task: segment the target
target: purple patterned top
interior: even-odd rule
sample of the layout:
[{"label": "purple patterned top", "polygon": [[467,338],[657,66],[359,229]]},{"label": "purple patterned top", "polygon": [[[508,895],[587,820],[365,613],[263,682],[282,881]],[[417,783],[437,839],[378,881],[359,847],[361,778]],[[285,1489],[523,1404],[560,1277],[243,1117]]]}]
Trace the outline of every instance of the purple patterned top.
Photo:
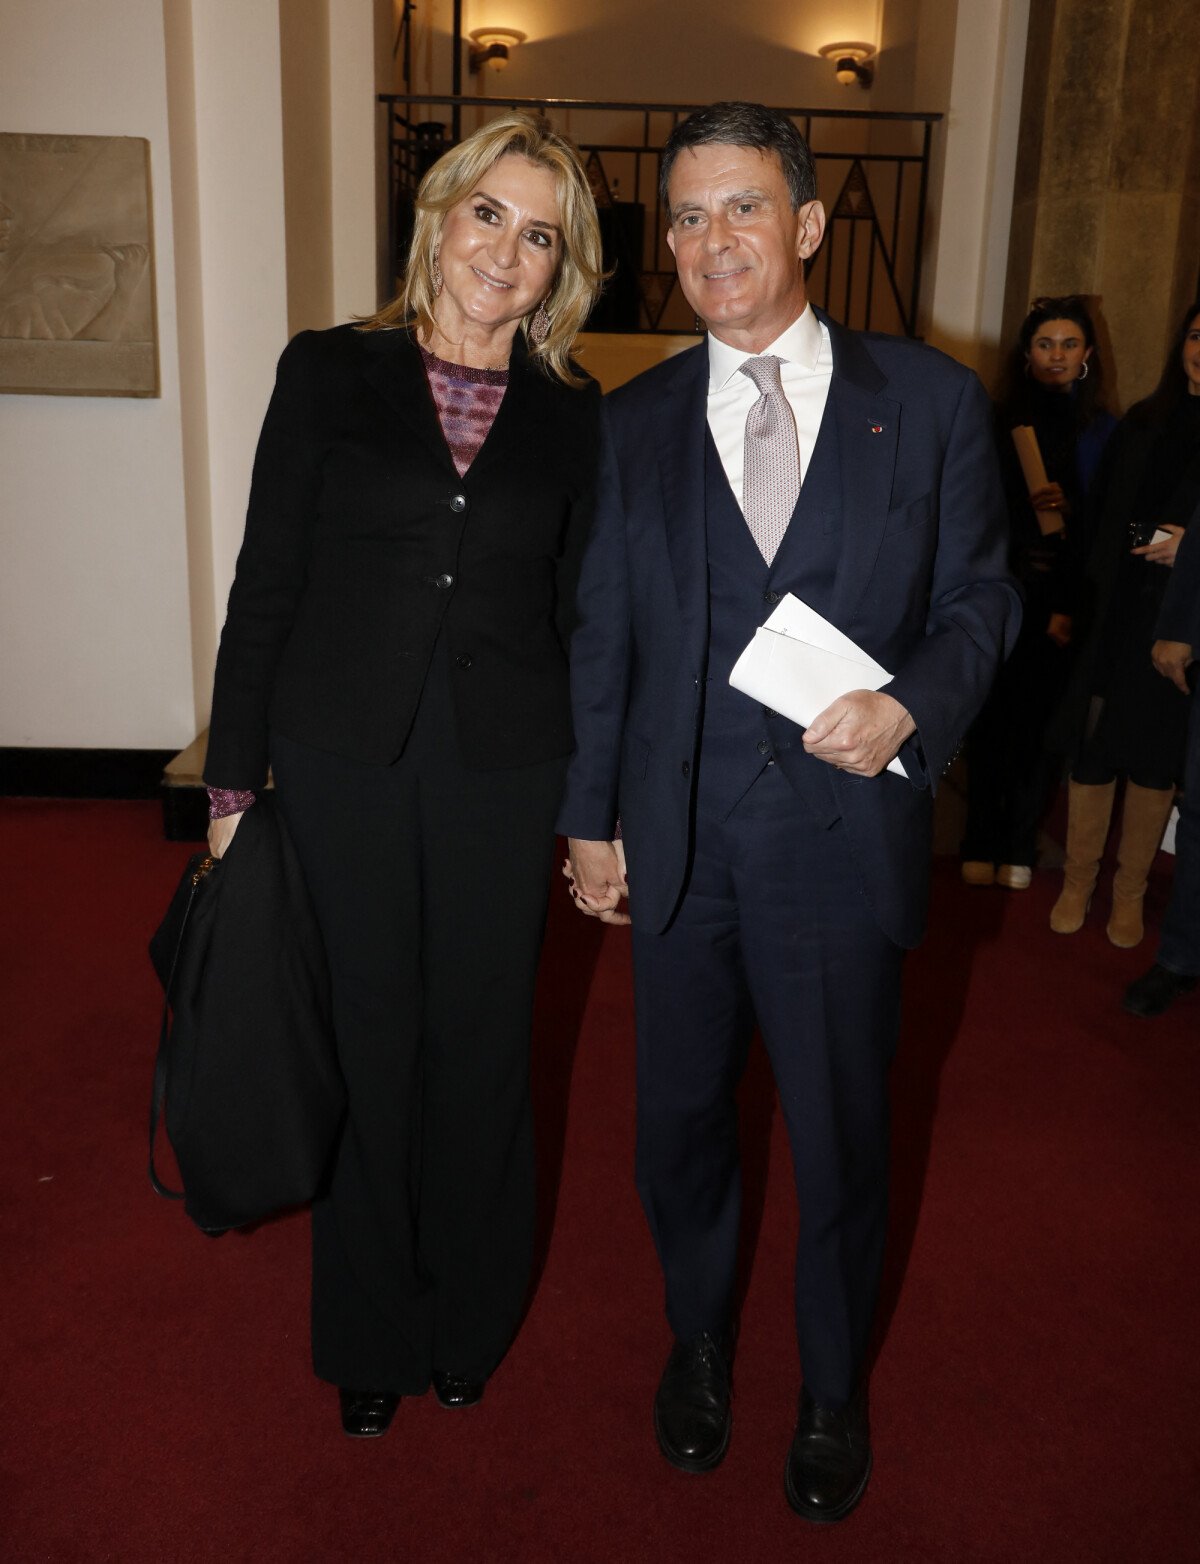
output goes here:
[{"label": "purple patterned top", "polygon": [[421,346],[420,351],[441,427],[460,477],[464,475],[482,446],[502,402],[509,380],[509,371],[482,369],[443,361]]},{"label": "purple patterned top", "polygon": [[[444,361],[420,346],[420,351],[441,427],[460,478],[465,474],[486,439],[508,386],[508,370],[479,369]],[[243,811],[255,803],[255,792],[208,787],[209,817],[213,821]]]}]

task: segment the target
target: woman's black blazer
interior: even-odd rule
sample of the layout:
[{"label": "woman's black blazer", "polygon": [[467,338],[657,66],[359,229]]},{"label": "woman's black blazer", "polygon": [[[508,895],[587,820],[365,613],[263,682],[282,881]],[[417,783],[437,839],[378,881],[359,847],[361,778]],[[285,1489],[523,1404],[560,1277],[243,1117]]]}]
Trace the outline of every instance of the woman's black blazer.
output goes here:
[{"label": "woman's black blazer", "polygon": [[255,460],[247,523],[219,648],[205,777],[209,785],[250,789],[265,783],[271,727],[301,743],[367,763],[391,763],[403,750],[436,639],[445,637],[463,759],[474,769],[509,768],[566,754],[572,747],[566,653],[579,565],[591,517],[598,434],[599,390],[594,381],[577,390],[551,378],[528,358],[520,332],[515,339],[508,387],[488,437],[465,476],[459,477],[442,433],[417,346],[404,330],[366,332],[344,326],[299,335],[284,349]]}]

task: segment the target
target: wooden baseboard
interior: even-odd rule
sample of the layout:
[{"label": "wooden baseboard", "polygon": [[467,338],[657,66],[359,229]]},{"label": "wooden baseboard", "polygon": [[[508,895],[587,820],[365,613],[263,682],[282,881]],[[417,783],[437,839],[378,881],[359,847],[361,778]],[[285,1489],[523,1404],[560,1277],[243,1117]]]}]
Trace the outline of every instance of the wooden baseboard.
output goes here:
[{"label": "wooden baseboard", "polygon": [[17,797],[141,799],[157,797],[172,750],[157,749],[117,749],[0,747],[0,796]]}]

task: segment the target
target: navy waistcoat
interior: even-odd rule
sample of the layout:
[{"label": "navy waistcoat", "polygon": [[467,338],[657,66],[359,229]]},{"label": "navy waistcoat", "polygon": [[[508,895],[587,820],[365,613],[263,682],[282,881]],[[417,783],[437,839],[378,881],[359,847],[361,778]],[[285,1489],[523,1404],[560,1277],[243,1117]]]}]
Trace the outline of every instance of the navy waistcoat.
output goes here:
[{"label": "navy waistcoat", "polygon": [[830,597],[838,558],[841,512],[834,419],[825,417],[793,516],[773,563],[768,566],[755,543],[726,476],[710,432],[705,437],[705,497],[710,606],[710,638],[698,784],[700,806],[724,817],[732,810],[769,761],[780,757],[786,774],[820,825],[829,826],[839,814],[829,767],[803,753],[800,730],[727,683],[735,661],[786,591],[792,591],[821,612]]}]

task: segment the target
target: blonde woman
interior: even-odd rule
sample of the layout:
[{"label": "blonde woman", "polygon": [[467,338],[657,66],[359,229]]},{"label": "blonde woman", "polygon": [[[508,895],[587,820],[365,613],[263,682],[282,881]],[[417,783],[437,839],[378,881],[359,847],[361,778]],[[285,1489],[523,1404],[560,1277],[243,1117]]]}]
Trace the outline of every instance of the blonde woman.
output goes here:
[{"label": "blonde woman", "polygon": [[401,296],[366,322],[298,335],[283,353],[256,460],[247,523],[218,658],[207,766],[213,853],[226,852],[270,765],[326,941],[349,1111],[326,1195],[313,1209],[313,1357],[316,1374],[339,1387],[343,1430],[353,1438],[383,1435],[402,1396],[433,1390],[448,1408],[476,1403],[518,1325],[530,1271],[535,1199],[528,1072],[532,1000],[554,841],[553,822],[571,742],[566,649],[580,558],[589,524],[598,427],[599,390],[568,359],[601,284],[601,239],[587,181],[575,151],[538,116],[508,113],[449,151],[424,177]]}]

